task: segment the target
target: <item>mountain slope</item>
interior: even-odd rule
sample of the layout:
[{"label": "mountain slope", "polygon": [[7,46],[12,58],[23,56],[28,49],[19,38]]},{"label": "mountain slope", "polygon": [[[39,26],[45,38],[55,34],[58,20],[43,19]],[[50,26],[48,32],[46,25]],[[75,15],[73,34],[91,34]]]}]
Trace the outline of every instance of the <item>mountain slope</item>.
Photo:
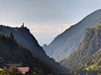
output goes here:
[{"label": "mountain slope", "polygon": [[101,66],[101,47],[98,51],[89,58],[83,62],[80,63],[73,66],[72,68],[76,67],[76,69],[78,69],[82,68],[88,70],[90,69],[95,70],[100,70]]},{"label": "mountain slope", "polygon": [[85,61],[87,59],[95,53],[101,48],[101,23],[91,28],[89,28],[88,27],[87,32],[84,38],[84,39],[77,49],[76,51],[75,51],[68,57],[62,61],[61,62],[62,65],[68,68],[69,68],[74,65],[81,62]]},{"label": "mountain slope", "polygon": [[27,28],[22,26],[22,27],[19,28],[15,27],[17,28],[13,28],[6,26],[2,26],[1,24],[0,28],[0,32],[2,32],[4,34],[9,34],[11,31],[13,33],[14,37],[15,38],[17,42],[21,43],[24,47],[28,48],[31,52],[33,54],[37,56],[48,64],[50,64],[57,72],[60,71],[58,72],[62,72],[66,71],[66,69],[60,65],[61,64],[55,62],[55,60],[52,60],[54,59],[48,57],[42,48],[42,46],[41,48],[37,41],[34,37],[30,32],[28,28],[27,30]]},{"label": "mountain slope", "polygon": [[48,65],[42,61],[40,60],[39,59],[39,58],[33,55],[32,54],[29,50],[22,46],[20,46],[22,45],[18,43],[13,39],[11,37],[0,34],[0,65],[4,63],[3,62],[5,59],[5,63],[8,64],[17,64],[15,63],[20,64],[21,64],[21,65],[26,67],[30,67],[30,68],[32,72],[35,67],[43,71],[44,73],[44,75],[51,74],[49,73],[53,74],[52,73],[54,74],[55,71]]},{"label": "mountain slope", "polygon": [[4,35],[5,34],[9,35],[10,32],[12,32],[14,36],[14,37],[16,40],[16,41],[20,42],[23,46],[29,49],[30,49],[33,54],[38,56],[42,58],[46,57],[45,56],[45,53],[41,47],[39,46],[37,41],[34,36],[30,33],[29,29],[28,29],[25,27],[16,28],[18,27],[14,28],[13,28],[6,26],[2,26],[1,24],[0,29],[0,33],[1,31]]},{"label": "mountain slope", "polygon": [[76,50],[79,45],[83,39],[86,33],[87,28],[88,28],[92,27],[96,25],[100,22],[101,22],[101,9],[99,10],[98,10],[92,13],[86,17],[78,23],[72,26],[61,34],[56,37],[48,46],[46,45],[43,46],[44,49],[48,56],[49,55],[51,57],[53,57],[56,61],[60,61],[67,57],[68,56],[75,50]]}]

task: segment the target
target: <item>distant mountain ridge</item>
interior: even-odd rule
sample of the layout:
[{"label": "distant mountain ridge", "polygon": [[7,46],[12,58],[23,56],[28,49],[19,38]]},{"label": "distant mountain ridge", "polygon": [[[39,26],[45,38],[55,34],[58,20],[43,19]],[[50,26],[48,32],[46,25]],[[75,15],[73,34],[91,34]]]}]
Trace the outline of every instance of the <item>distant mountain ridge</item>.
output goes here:
[{"label": "distant mountain ridge", "polygon": [[[61,62],[62,65],[68,68],[71,68],[73,65],[73,69],[74,69],[78,68],[76,67],[78,63],[80,63],[87,60],[89,58],[90,58],[88,61],[91,60],[88,64],[89,66],[91,62],[92,63],[94,64],[94,61],[92,61],[92,59],[90,57],[91,56],[95,57],[93,56],[98,50],[100,53],[101,45],[101,23],[97,25],[91,28],[89,28],[88,27],[87,32],[83,40],[77,49],[78,50],[76,50],[71,54],[70,55],[70,56],[66,58],[62,61]],[[94,58],[96,58],[96,59],[93,59],[95,60],[98,61],[96,60],[97,58],[100,59],[101,55],[100,54]],[[84,65],[86,64],[81,64]],[[101,60],[100,61],[101,63]]]},{"label": "distant mountain ridge", "polygon": [[101,9],[98,10],[92,13],[86,17],[78,23],[72,26],[61,34],[56,37],[48,46],[46,45],[43,46],[44,49],[47,54],[48,55],[53,58],[57,61],[58,61],[58,62],[62,60],[68,56],[75,50],[76,50],[79,45],[83,39],[86,33],[87,28],[88,28],[92,27],[96,25],[100,22],[101,22]]},{"label": "distant mountain ridge", "polygon": [[15,28],[14,26],[13,28],[11,27],[0,25],[0,32],[6,35],[7,34],[8,36],[10,32],[12,32],[14,36],[14,38],[15,38],[17,42],[21,43],[24,47],[29,49],[33,55],[34,54],[36,56],[37,56],[42,60],[53,67],[57,72],[60,71],[58,72],[62,72],[66,71],[66,68],[62,67],[59,63],[55,62],[55,60],[52,60],[54,59],[48,57],[42,48],[38,43],[34,36],[30,33],[30,30],[26,27],[23,26],[18,28],[18,27]]}]

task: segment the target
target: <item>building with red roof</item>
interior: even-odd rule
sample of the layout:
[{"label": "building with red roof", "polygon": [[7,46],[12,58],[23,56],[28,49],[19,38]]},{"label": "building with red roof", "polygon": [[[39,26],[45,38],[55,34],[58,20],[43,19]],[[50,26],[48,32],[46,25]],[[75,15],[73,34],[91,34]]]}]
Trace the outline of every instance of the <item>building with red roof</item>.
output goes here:
[{"label": "building with red roof", "polygon": [[23,75],[28,75],[29,67],[17,67],[17,69],[21,71]]}]

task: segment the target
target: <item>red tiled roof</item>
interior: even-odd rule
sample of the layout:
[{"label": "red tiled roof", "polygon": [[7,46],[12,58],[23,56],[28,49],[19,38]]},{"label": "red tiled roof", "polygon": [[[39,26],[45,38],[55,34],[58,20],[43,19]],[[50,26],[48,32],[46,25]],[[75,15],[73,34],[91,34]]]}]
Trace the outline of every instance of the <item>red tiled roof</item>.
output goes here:
[{"label": "red tiled roof", "polygon": [[22,73],[23,74],[24,74],[29,71],[29,67],[18,67],[18,71],[19,69]]}]

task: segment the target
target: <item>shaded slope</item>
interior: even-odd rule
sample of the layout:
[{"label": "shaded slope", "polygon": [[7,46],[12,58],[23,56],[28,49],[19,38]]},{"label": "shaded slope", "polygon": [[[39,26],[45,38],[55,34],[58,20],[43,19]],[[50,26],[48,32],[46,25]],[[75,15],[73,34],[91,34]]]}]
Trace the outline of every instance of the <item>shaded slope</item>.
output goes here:
[{"label": "shaded slope", "polygon": [[1,24],[0,29],[0,33],[1,31],[4,35],[5,34],[9,35],[10,32],[12,32],[14,36],[14,37],[16,40],[16,41],[20,42],[23,46],[29,49],[30,49],[33,54],[38,56],[42,58],[46,57],[45,56],[45,53],[41,47],[39,46],[37,41],[34,36],[30,33],[29,29],[25,28],[27,27],[23,27],[17,28],[18,27],[14,28],[9,27],[5,26],[2,26]]},{"label": "shaded slope", "polygon": [[49,73],[54,74],[55,71],[48,65],[47,64],[40,60],[39,59],[39,58],[33,55],[32,56],[32,52],[31,54],[30,51],[24,47],[20,45],[19,46],[19,42],[18,44],[14,39],[10,39],[12,38],[7,36],[5,37],[4,35],[0,34],[0,58],[1,56],[0,61],[2,60],[3,62],[3,58],[6,62],[6,64],[10,63],[8,64],[13,64],[17,63],[22,65],[23,66],[30,67],[30,68],[32,72],[34,67],[35,69],[35,67],[43,71],[44,73],[44,75],[51,74]]},{"label": "shaded slope", "polygon": [[48,64],[52,66],[57,72],[60,71],[58,72],[62,72],[66,71],[66,69],[60,65],[61,64],[54,62],[56,61],[48,57],[44,51],[43,52],[42,46],[41,48],[37,41],[34,37],[30,32],[29,29],[25,28],[27,27],[23,27],[17,28],[18,27],[14,28],[9,27],[5,26],[2,26],[1,24],[0,28],[0,32],[2,32],[4,34],[9,34],[11,31],[13,33],[14,37],[17,41],[18,42],[20,42],[24,47],[28,48],[31,52],[33,54],[37,56]]},{"label": "shaded slope", "polygon": [[98,25],[97,25],[94,27],[87,29],[87,32],[84,38],[84,39],[77,49],[76,51],[75,51],[68,57],[62,61],[61,60],[61,64],[68,68],[69,68],[74,65],[81,62],[86,60],[87,59],[95,53],[101,48],[101,24],[100,24]]},{"label": "shaded slope", "polygon": [[6,63],[5,62],[5,61],[1,56],[0,58],[0,64]]},{"label": "shaded slope", "polygon": [[79,45],[83,39],[86,33],[87,28],[88,28],[92,27],[98,24],[101,20],[101,9],[99,10],[98,10],[92,13],[86,17],[78,23],[73,26],[72,26],[61,34],[56,37],[48,46],[46,45],[43,46],[44,49],[48,56],[49,55],[51,57],[53,57],[56,61],[60,61],[67,57],[69,55],[75,50],[76,50]]}]

